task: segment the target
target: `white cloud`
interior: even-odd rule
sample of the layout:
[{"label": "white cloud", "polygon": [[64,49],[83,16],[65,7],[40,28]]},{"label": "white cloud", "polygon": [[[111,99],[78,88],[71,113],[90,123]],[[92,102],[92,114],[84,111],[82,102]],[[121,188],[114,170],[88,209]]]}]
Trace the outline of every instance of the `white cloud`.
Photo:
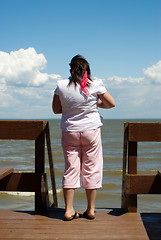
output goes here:
[{"label": "white cloud", "polygon": [[[43,54],[38,54],[33,47],[27,49],[21,49],[17,51],[12,51],[11,53],[1,52],[0,53],[0,118],[21,118],[25,119],[36,118],[44,118],[55,117],[52,113],[51,105],[53,93],[58,79],[63,79],[59,74],[50,74],[40,71],[44,70],[47,64],[47,60]],[[161,117],[160,103],[161,97],[161,61],[149,67],[143,69],[143,76],[138,78],[113,76],[103,79],[102,79],[110,92],[116,101],[116,108],[112,110],[108,111],[101,110],[105,116],[118,118],[139,117],[143,116],[148,117],[150,114],[154,117],[158,117],[157,113]],[[98,79],[96,76],[94,79]]]},{"label": "white cloud", "polygon": [[[26,49],[21,49],[17,51],[13,51],[10,53],[0,52],[0,112],[0,118],[38,118],[43,115],[43,112],[51,112],[51,102],[54,88],[55,90],[57,80],[62,78],[57,74],[52,74],[44,73],[40,72],[45,69],[47,62],[46,57],[42,54],[38,54],[33,47]],[[40,110],[37,109],[42,109],[42,111]]]},{"label": "white cloud", "polygon": [[27,49],[21,49],[17,51],[12,51],[10,54],[5,52],[0,51],[0,80],[1,88],[3,91],[6,87],[7,85],[34,86],[41,86],[45,84],[49,79],[53,79],[60,78],[62,77],[59,75],[43,73],[39,72],[42,70],[46,67],[47,61],[44,55],[42,54],[37,54],[34,48],[29,48]]},{"label": "white cloud", "polygon": [[6,84],[5,79],[6,78],[2,77],[0,79],[0,92],[2,92],[6,90]]},{"label": "white cloud", "polygon": [[108,90],[115,99],[116,101],[116,108],[112,111],[104,112],[105,116],[116,118],[161,118],[161,110],[160,106],[161,96],[161,60],[151,66],[143,69],[143,76],[139,77],[140,78],[126,77],[112,76],[103,80]]},{"label": "white cloud", "polygon": [[[105,79],[102,79],[107,86],[114,87],[124,87],[135,86],[140,85],[140,86],[144,85],[155,84],[161,84],[161,61],[158,62],[150,67],[144,68],[143,71],[143,76],[138,78],[134,78],[130,76],[128,77],[126,77],[112,76]],[[97,79],[96,77],[95,79]]]},{"label": "white cloud", "polygon": [[38,93],[40,92],[37,92],[35,88],[29,88],[31,89],[25,88],[19,88],[21,89],[15,88],[17,89],[13,89],[12,93],[13,93],[18,97],[19,94],[22,100],[22,98],[38,99],[40,99],[43,97]]},{"label": "white cloud", "polygon": [[0,108],[12,107],[15,106],[21,102],[16,98],[10,94],[8,93],[1,92],[0,95]]},{"label": "white cloud", "polygon": [[126,77],[122,78],[124,77],[112,76],[105,80],[106,83],[111,86],[113,85],[117,87],[126,87],[126,85],[130,85],[143,84],[144,82],[144,78],[142,77],[138,78]]},{"label": "white cloud", "polygon": [[158,62],[150,67],[143,69],[143,71],[145,78],[146,78],[151,81],[151,83],[161,84],[161,61]]}]

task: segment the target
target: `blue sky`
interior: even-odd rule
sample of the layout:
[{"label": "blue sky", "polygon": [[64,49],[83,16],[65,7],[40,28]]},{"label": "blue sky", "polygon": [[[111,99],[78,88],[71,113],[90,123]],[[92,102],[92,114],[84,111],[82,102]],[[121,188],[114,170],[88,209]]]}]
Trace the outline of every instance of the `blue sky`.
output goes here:
[{"label": "blue sky", "polygon": [[105,85],[107,89],[116,100],[116,108],[109,110],[100,110],[101,115],[105,118],[161,118],[161,43],[161,0],[81,0],[83,1],[69,0],[0,0],[0,74],[0,118],[45,119],[57,117],[53,115],[51,108],[52,95],[58,79],[66,79],[69,75],[69,63],[72,57],[78,53],[82,55],[89,61],[93,79],[103,79]]}]

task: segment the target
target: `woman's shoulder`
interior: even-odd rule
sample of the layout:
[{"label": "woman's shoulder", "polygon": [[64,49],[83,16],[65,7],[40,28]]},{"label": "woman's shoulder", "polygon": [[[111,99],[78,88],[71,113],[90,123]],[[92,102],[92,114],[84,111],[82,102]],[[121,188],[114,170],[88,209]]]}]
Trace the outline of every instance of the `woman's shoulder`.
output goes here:
[{"label": "woman's shoulder", "polygon": [[95,77],[92,81],[90,81],[91,86],[95,87],[98,86],[96,87],[103,86],[104,86],[104,83],[102,79],[99,79]]},{"label": "woman's shoulder", "polygon": [[66,79],[62,80],[58,80],[57,83],[58,87],[65,86],[67,86],[69,83],[69,79]]},{"label": "woman's shoulder", "polygon": [[107,91],[102,79],[94,78],[92,82],[91,80],[90,88],[89,88],[91,93],[101,94]]}]

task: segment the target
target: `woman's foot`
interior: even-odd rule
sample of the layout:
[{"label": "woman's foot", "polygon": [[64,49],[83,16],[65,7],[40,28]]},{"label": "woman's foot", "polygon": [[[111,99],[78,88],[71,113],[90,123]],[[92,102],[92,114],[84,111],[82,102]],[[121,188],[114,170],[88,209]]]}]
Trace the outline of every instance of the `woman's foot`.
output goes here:
[{"label": "woman's foot", "polygon": [[83,214],[83,218],[84,217],[91,220],[95,219],[95,216],[94,211],[90,211],[86,210]]},{"label": "woman's foot", "polygon": [[79,218],[79,214],[76,212],[73,213],[75,214],[70,215],[66,213],[65,212],[64,219],[66,221],[71,221],[71,220]]}]

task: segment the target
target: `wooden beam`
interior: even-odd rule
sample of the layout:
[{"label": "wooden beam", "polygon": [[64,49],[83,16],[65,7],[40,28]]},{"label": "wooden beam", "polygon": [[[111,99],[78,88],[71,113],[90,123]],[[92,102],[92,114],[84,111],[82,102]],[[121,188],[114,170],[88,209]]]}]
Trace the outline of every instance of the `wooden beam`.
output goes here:
[{"label": "wooden beam", "polygon": [[[126,146],[124,143],[124,150],[123,148],[124,153],[123,164],[122,197],[122,208],[126,211],[133,212],[137,211],[137,194],[157,194],[161,193],[161,173],[159,170],[157,175],[137,175],[137,142],[145,142],[149,141],[154,142],[161,142],[161,123],[143,123],[127,122],[124,126],[124,131],[125,129],[125,125],[128,132],[127,134],[128,150],[128,174],[126,174],[126,163],[125,158]],[[124,134],[124,139],[125,137],[125,132]]]},{"label": "wooden beam", "polygon": [[30,173],[19,173],[15,172],[11,174],[0,180],[0,191],[15,191],[30,192],[34,192],[37,190],[39,183],[40,181],[41,183],[41,176],[40,174]]},{"label": "wooden beam", "polygon": [[128,141],[128,173],[131,174],[137,174],[137,142],[134,142]]},{"label": "wooden beam", "polygon": [[[50,206],[49,197],[48,188],[47,179],[47,175],[45,174],[41,176],[41,192],[42,204],[43,208],[42,206],[41,210],[46,211],[48,210]],[[35,210],[39,211],[41,209],[37,209]]]},{"label": "wooden beam", "polygon": [[126,194],[125,192],[125,200],[123,208],[125,212],[137,212],[137,195],[135,194]]},{"label": "wooden beam", "polygon": [[126,182],[125,178],[127,166],[127,143],[128,139],[127,138],[128,134],[127,136],[128,130],[128,123],[124,123],[124,132],[123,147],[123,164],[122,179],[122,194],[121,203],[121,207],[124,208],[125,206],[125,190]]},{"label": "wooden beam", "polygon": [[129,141],[134,141],[132,142],[141,141],[148,141],[157,142],[161,141],[161,123],[128,123],[128,129],[129,127],[128,136]]},{"label": "wooden beam", "polygon": [[46,124],[46,121],[38,120],[40,121],[34,120],[36,121],[30,120],[26,121],[22,120],[16,121],[18,120],[0,120],[0,139],[6,139],[29,140],[33,140],[37,139],[37,138],[44,129]]},{"label": "wooden beam", "polygon": [[58,207],[57,195],[56,188],[55,176],[54,169],[54,165],[52,157],[52,152],[50,138],[49,124],[47,123],[45,130],[46,136],[47,147],[48,155],[50,170],[51,182],[52,188],[53,198],[53,202],[52,206],[57,207]]},{"label": "wooden beam", "polygon": [[159,175],[143,175],[131,174],[127,174],[126,177],[126,194],[161,194],[161,179]]},{"label": "wooden beam", "polygon": [[[128,141],[128,173],[131,174],[137,174],[137,142],[134,142]],[[125,197],[125,209],[128,209],[128,211],[133,212],[137,212],[137,196],[136,194],[130,195],[126,194]],[[126,188],[127,182],[125,185],[125,190]],[[128,129],[129,131],[129,127],[128,125]]]},{"label": "wooden beam", "polygon": [[13,173],[14,169],[12,168],[0,168],[0,180],[5,177],[12,173]]},{"label": "wooden beam", "polygon": [[[35,174],[40,174],[40,175],[44,174],[45,166],[45,131],[43,131],[38,137],[35,141]],[[39,181],[37,185],[37,190],[35,192],[35,211],[40,211],[44,208],[43,203],[42,195],[41,190],[41,181]]]},{"label": "wooden beam", "polygon": [[0,139],[4,139],[27,140],[35,140],[35,173],[12,173],[14,169],[6,169],[0,172],[0,191],[18,191],[31,192],[35,192],[35,211],[47,210],[49,203],[48,189],[47,182],[47,178],[45,172],[45,129],[47,129],[47,135],[46,133],[47,141],[48,155],[49,157],[50,169],[52,177],[52,184],[54,195],[53,193],[54,199],[54,206],[57,207],[57,203],[56,188],[53,163],[52,158],[51,146],[50,141],[48,122],[41,120],[33,120],[35,121],[29,120],[28,121],[22,120],[19,121],[15,120],[0,120]]}]

